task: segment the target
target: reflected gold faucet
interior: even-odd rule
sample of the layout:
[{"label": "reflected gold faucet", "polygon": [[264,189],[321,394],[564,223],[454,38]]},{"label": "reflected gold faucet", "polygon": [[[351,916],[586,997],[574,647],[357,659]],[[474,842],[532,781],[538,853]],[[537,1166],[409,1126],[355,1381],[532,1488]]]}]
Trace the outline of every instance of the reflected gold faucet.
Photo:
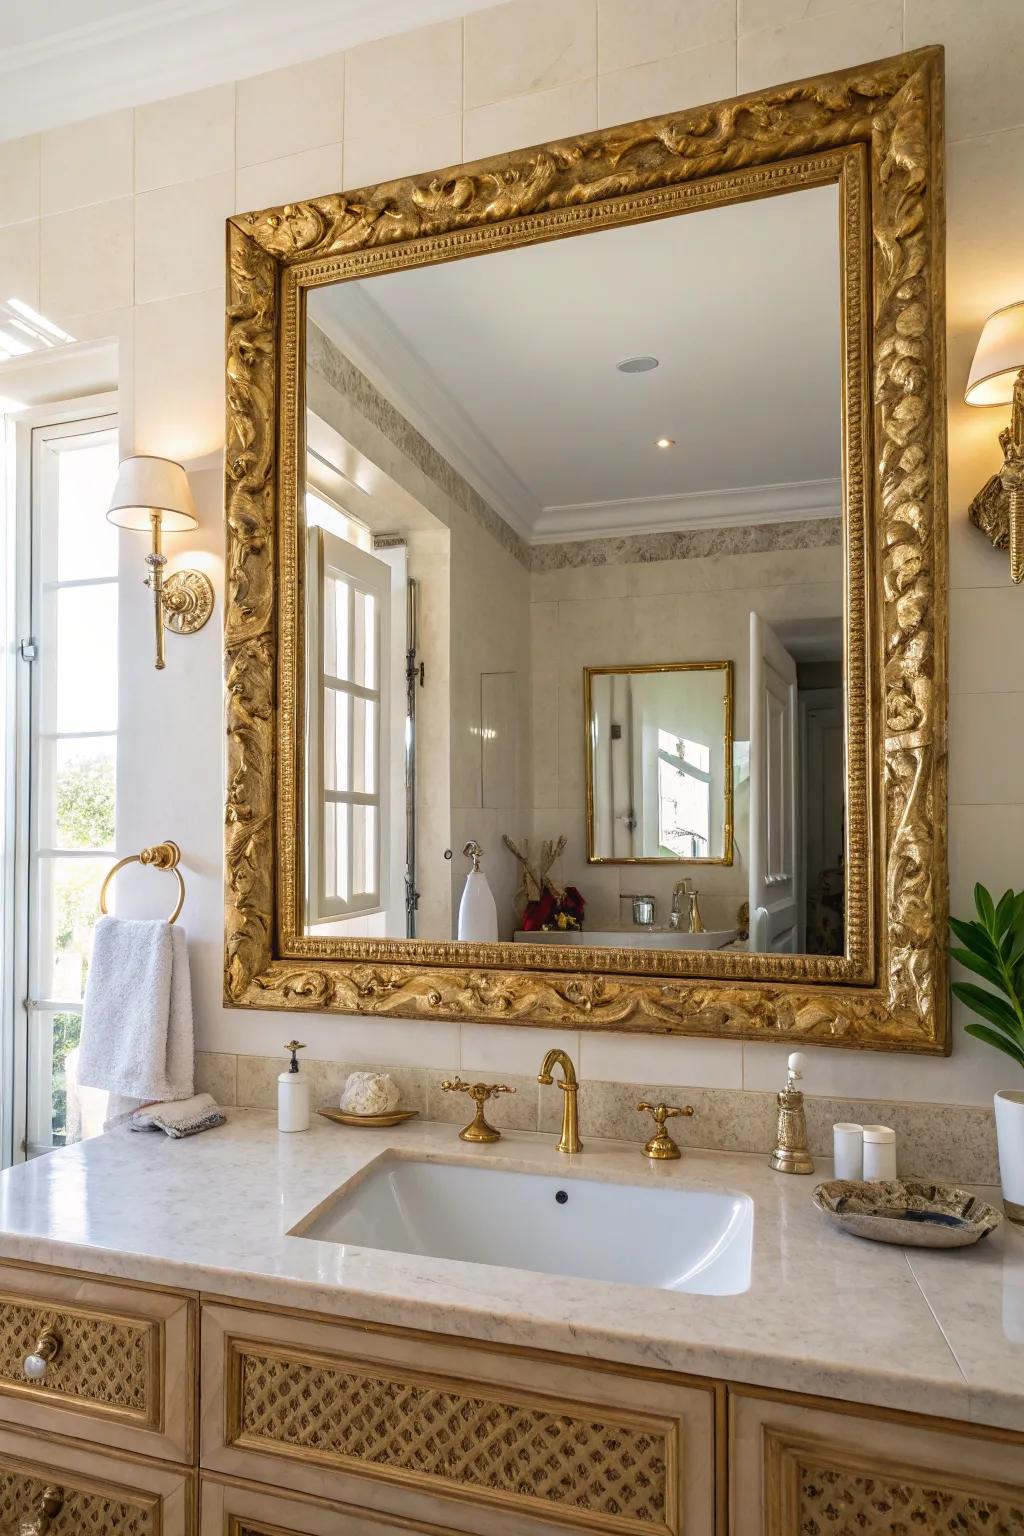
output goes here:
[{"label": "reflected gold faucet", "polygon": [[537,1079],[541,1085],[550,1085],[554,1081],[552,1070],[556,1065],[562,1068],[562,1079],[558,1084],[563,1094],[563,1118],[561,1136],[557,1148],[562,1153],[579,1153],[583,1146],[579,1133],[578,1106],[578,1083],[573,1063],[565,1051],[553,1047],[545,1056]]}]

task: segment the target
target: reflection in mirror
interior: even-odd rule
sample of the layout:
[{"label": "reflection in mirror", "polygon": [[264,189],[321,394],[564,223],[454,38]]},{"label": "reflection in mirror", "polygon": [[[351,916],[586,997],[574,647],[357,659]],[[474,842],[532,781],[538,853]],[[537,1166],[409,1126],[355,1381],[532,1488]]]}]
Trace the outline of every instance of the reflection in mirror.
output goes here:
[{"label": "reflection in mirror", "polygon": [[[835,953],[844,951],[845,669],[841,483],[840,266],[837,193],[832,185],[321,287],[308,295],[306,350],[306,485],[305,932],[321,937],[455,939],[469,864],[460,851],[474,838],[496,907],[498,939],[640,948]],[[463,938],[490,938],[464,917]]]},{"label": "reflection in mirror", "polygon": [[732,663],[727,661],[584,669],[584,698],[588,855],[592,862],[732,862]]}]

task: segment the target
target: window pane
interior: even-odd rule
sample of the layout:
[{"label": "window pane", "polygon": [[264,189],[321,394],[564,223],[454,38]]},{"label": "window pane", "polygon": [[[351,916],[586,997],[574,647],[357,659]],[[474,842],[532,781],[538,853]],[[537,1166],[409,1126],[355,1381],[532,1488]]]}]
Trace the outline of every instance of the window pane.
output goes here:
[{"label": "window pane", "polygon": [[352,806],[352,884],[354,892],[360,895],[376,895],[378,891],[376,839],[377,835],[377,811],[374,806]]},{"label": "window pane", "polygon": [[[114,584],[100,586],[60,589],[50,598],[56,608],[56,720],[43,718],[40,723],[44,731],[75,732],[117,729],[117,590]],[[48,659],[44,654],[41,659],[52,666],[52,654]]]},{"label": "window pane", "polygon": [[352,700],[349,695],[331,688],[324,688],[324,788],[330,790],[347,790],[351,789],[349,766],[349,736],[351,725]]},{"label": "window pane", "polygon": [[348,903],[351,895],[348,849],[349,845],[349,806],[329,801],[324,808],[323,893],[327,900],[338,900]]},{"label": "window pane", "polygon": [[353,593],[354,603],[354,630],[355,650],[352,681],[365,688],[374,689],[378,688],[377,673],[378,665],[377,644],[378,602],[373,594],[355,589]]},{"label": "window pane", "polygon": [[39,764],[39,796],[38,844],[44,848],[82,848],[113,849],[115,841],[115,805],[116,773],[114,736],[81,740],[44,738],[40,741]]},{"label": "window pane", "polygon": [[81,1029],[81,1015],[76,1012],[60,1012],[39,1021],[44,1028],[48,1023],[51,1034],[51,1093],[52,1113],[51,1132],[53,1145],[64,1145],[66,1141],[67,1125],[67,1088],[65,1068],[67,1055],[76,1048],[79,1042]]},{"label": "window pane", "polygon": [[116,527],[106,520],[106,513],[117,472],[118,452],[116,441],[56,449],[58,465],[58,545],[57,574],[60,581],[107,576],[116,577],[118,566],[118,537]]},{"label": "window pane", "polygon": [[110,865],[109,859],[41,858],[38,862],[38,922],[36,955],[39,973],[33,989],[36,997],[78,1002],[83,995],[94,926],[98,913],[99,888]]},{"label": "window pane", "polygon": [[377,750],[379,706],[375,702],[354,696],[351,701],[352,712],[353,760],[353,790],[358,793],[377,794]]},{"label": "window pane", "polygon": [[349,614],[351,590],[347,582],[335,576],[331,576],[324,583],[324,667],[327,674],[349,681]]}]

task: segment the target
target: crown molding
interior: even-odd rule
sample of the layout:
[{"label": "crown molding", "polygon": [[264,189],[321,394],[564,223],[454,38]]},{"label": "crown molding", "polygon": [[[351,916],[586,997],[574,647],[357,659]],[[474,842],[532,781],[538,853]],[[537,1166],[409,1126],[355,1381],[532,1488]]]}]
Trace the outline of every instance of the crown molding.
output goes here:
[{"label": "crown molding", "polygon": [[629,500],[615,500],[544,507],[529,534],[531,544],[545,544],[591,538],[625,536],[698,529],[800,521],[838,517],[841,511],[841,485],[839,479],[822,479],[749,487],[733,488]]}]

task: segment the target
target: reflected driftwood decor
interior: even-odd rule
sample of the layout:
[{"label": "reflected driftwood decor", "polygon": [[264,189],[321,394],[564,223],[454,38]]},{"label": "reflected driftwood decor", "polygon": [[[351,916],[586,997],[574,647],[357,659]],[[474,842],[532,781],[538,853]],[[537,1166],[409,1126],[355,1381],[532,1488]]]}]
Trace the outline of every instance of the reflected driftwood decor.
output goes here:
[{"label": "reflected driftwood decor", "polygon": [[[947,1049],[946,926],[946,560],[941,49],[923,49],[885,61],[440,172],[236,217],[229,222],[227,454],[227,613],[226,1002],[239,1006],[806,1041],[932,1052]],[[844,956],[731,954],[312,938],[301,933],[301,740],[302,592],[300,464],[305,291],[315,286],[828,183],[839,186],[843,259],[845,557],[847,598],[847,947]]]}]

